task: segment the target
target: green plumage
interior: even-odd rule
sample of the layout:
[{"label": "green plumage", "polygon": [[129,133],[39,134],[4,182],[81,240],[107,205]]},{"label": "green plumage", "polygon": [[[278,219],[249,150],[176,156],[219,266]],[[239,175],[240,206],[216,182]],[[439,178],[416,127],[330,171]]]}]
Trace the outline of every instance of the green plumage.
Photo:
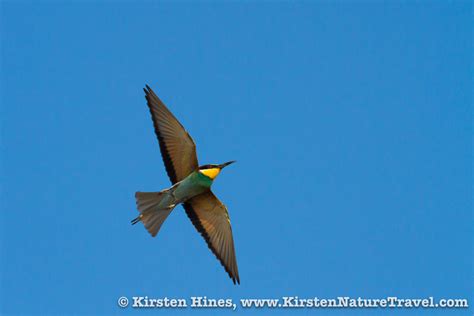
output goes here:
[{"label": "green plumage", "polygon": [[213,180],[198,171],[191,172],[191,174],[181,181],[177,183],[172,187],[173,193],[177,201],[181,202],[206,191],[212,186]]}]

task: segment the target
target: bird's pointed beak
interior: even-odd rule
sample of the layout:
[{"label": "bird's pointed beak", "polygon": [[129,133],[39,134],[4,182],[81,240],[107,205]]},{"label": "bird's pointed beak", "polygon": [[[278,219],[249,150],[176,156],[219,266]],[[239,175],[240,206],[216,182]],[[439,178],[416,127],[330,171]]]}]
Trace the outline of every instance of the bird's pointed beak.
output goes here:
[{"label": "bird's pointed beak", "polygon": [[222,169],[231,164],[235,163],[237,161],[230,161],[219,165],[219,168]]}]

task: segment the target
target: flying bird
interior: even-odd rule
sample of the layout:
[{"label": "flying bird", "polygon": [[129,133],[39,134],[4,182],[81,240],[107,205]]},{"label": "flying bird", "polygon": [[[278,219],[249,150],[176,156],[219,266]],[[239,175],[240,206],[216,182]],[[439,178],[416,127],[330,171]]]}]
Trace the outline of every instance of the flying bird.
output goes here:
[{"label": "flying bird", "polygon": [[158,139],[161,153],[167,173],[172,183],[172,186],[159,192],[136,192],[135,197],[139,216],[132,220],[132,225],[141,222],[152,236],[156,236],[167,217],[178,204],[182,204],[187,215],[197,230],[204,238],[208,246],[226,270],[234,284],[240,282],[229,215],[226,207],[214,194],[211,189],[214,180],[225,167],[236,161],[231,161],[220,164],[208,164],[199,166],[196,151],[196,147],[192,138],[180,123],[148,85],[145,86],[145,96],[151,115],[156,135]]}]

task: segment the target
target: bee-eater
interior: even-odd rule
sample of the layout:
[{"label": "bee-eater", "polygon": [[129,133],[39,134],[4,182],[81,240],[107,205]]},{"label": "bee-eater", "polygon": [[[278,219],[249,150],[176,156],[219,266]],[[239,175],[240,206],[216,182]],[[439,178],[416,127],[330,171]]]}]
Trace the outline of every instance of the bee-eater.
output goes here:
[{"label": "bee-eater", "polygon": [[235,162],[231,161],[221,164],[210,164],[199,166],[196,153],[196,147],[193,140],[184,128],[148,85],[145,86],[145,96],[151,115],[156,135],[158,139],[161,153],[167,173],[172,183],[170,188],[157,192],[135,192],[137,208],[141,215],[131,221],[133,225],[141,221],[150,234],[155,237],[163,223],[171,212],[178,204],[182,204],[186,213],[197,230],[202,235],[210,249],[221,263],[234,283],[240,283],[232,232],[230,221],[226,206],[215,196],[211,190],[213,182],[223,168]]}]

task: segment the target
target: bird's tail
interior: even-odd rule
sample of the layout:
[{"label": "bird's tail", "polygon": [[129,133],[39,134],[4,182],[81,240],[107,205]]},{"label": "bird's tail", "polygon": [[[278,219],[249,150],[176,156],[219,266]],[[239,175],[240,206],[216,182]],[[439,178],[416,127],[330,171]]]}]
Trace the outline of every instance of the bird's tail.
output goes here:
[{"label": "bird's tail", "polygon": [[139,216],[131,221],[132,225],[133,225],[141,221],[150,234],[154,237],[156,236],[162,225],[175,206],[172,202],[169,190],[158,192],[136,192],[135,197],[138,211],[141,212]]}]

